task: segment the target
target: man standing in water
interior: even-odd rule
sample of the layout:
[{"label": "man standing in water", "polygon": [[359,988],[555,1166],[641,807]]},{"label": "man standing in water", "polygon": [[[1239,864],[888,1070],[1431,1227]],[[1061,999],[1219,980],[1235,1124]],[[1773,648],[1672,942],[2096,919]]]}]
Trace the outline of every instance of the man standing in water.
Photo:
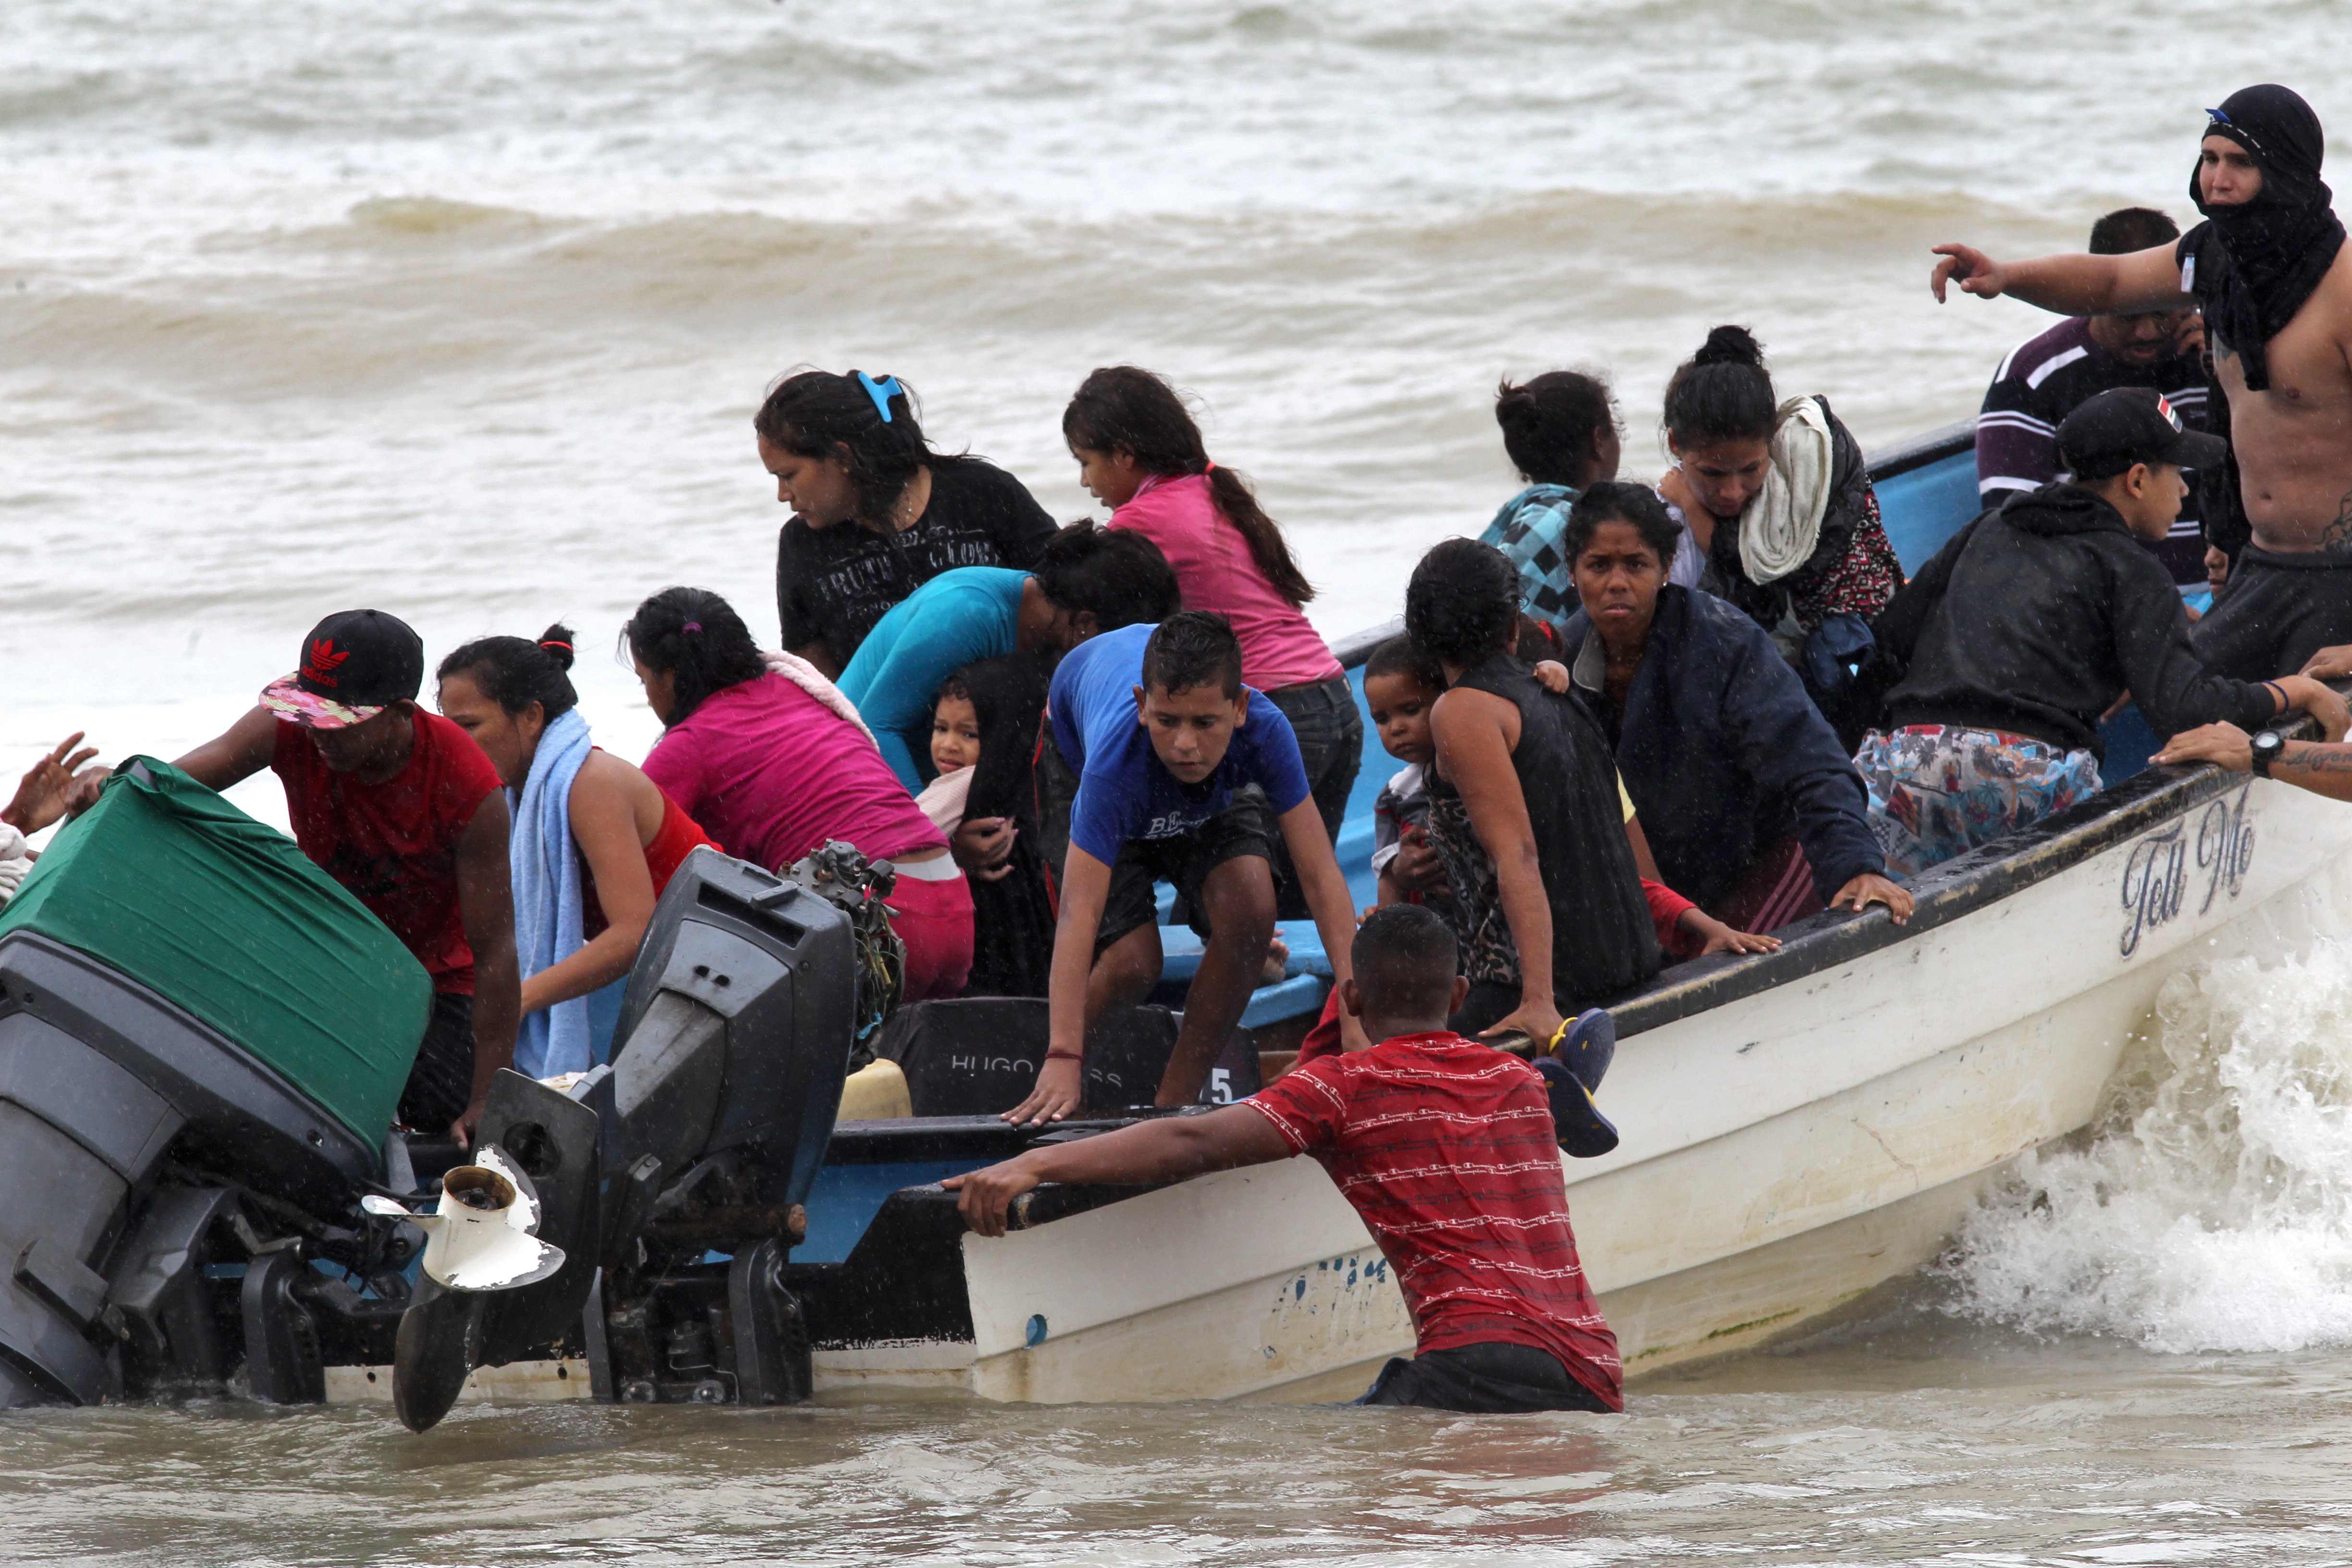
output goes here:
[{"label": "man standing in water", "polygon": [[[404,1125],[469,1144],[497,1070],[510,1064],[520,1013],[508,853],[509,820],[503,786],[492,764],[463,729],[415,704],[425,668],[421,639],[403,620],[380,611],[362,609],[329,616],[305,637],[299,669],[265,688],[258,703],[224,733],[176,760],[175,765],[211,789],[224,790],[268,767],[284,785],[294,837],[302,851],[362,902],[410,949],[433,979],[435,1002],[398,1112]],[[90,803],[104,778],[91,775],[79,788],[76,810]]]},{"label": "man standing in water", "polygon": [[1371,912],[1356,933],[1339,1003],[1375,1046],[1304,1062],[1249,1100],[1202,1114],[1160,1119],[1075,1142],[1043,1146],[996,1166],[947,1180],[970,1226],[983,1237],[1003,1236],[1011,1205],[1043,1183],[1157,1184],[1309,1153],[1323,1165],[1390,1260],[1416,1331],[1415,1359],[1390,1361],[1360,1403],[1483,1412],[1622,1409],[1622,1369],[1615,1339],[1590,1294],[1570,1225],[1551,1095],[1565,1091],[1590,1105],[1580,1081],[1555,1089],[1528,1062],[1449,1031],[1447,1020],[1467,995],[1451,929],[1426,907],[1392,904]]},{"label": "man standing in water", "polygon": [[2204,221],[2178,242],[2116,256],[2063,255],[2003,264],[1965,245],[1941,245],[1930,284],[1940,301],[1948,281],[1980,298],[2007,293],[2061,314],[2100,315],[2201,307],[2227,410],[2210,409],[2214,427],[2231,435],[2242,508],[2252,534],[2219,603],[2193,634],[2198,655],[2215,672],[2247,680],[2294,673],[2320,647],[2352,641],[2352,253],[2319,174],[2325,142],[2315,114],[2296,93],[2265,84],[2235,92],[2210,115],[2190,190]]}]

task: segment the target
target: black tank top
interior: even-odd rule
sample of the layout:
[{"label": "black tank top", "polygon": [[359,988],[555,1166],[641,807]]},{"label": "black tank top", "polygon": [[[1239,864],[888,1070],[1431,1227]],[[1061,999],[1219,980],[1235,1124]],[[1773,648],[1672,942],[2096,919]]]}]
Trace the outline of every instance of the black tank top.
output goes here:
[{"label": "black tank top", "polygon": [[[1660,949],[1626,834],[1611,748],[1594,722],[1574,701],[1544,689],[1525,664],[1500,653],[1465,673],[1455,686],[1489,692],[1513,703],[1520,713],[1521,735],[1512,758],[1527,808],[1552,916],[1554,1003],[1567,1015],[1597,1004],[1647,980],[1661,968]],[[1445,862],[1455,902],[1455,930],[1464,948],[1464,971],[1471,979],[1517,986],[1522,978],[1493,866],[1471,827],[1466,810],[1450,779],[1431,778],[1431,837]]]}]

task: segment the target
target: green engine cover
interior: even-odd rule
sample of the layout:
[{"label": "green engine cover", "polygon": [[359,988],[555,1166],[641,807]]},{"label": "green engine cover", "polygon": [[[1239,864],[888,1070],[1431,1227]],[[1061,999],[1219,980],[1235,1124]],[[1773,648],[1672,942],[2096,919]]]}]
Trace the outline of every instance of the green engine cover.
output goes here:
[{"label": "green engine cover", "polygon": [[150,758],[131,758],[116,770],[97,805],[61,829],[0,916],[0,935],[29,931],[77,950],[137,981],[227,1037],[315,1100],[373,1147],[382,1144],[415,1057],[433,997],[425,968],[378,919],[277,830],[261,824],[175,768]]}]

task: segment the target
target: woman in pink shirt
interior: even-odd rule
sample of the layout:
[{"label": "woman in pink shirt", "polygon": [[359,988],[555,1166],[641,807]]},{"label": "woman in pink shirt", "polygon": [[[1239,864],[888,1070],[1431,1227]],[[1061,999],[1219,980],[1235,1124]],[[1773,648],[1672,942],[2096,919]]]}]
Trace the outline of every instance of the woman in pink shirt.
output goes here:
[{"label": "woman in pink shirt", "polygon": [[851,707],[814,668],[796,661],[798,679],[773,671],[726,600],[705,590],[674,586],[645,601],[624,630],[649,704],[667,727],[642,770],[731,856],[778,871],[834,839],[847,840],[870,861],[889,861],[898,873],[891,925],[907,948],[906,1002],[956,995],[965,984],[972,956],[972,903],[966,878],[950,856],[946,839],[907,794]]},{"label": "woman in pink shirt", "polygon": [[[1133,529],[1159,546],[1176,574],[1185,609],[1216,613],[1228,618],[1242,646],[1244,684],[1264,693],[1292,722],[1318,812],[1335,841],[1361,758],[1362,721],[1345,673],[1301,608],[1315,594],[1244,478],[1208,460],[1199,428],[1174,390],[1158,375],[1136,366],[1097,368],[1085,379],[1063,415],[1064,435],[1089,493],[1114,509],[1108,526]],[[1283,919],[1307,918],[1304,897],[1277,843],[1275,864],[1283,879],[1276,911]]]}]

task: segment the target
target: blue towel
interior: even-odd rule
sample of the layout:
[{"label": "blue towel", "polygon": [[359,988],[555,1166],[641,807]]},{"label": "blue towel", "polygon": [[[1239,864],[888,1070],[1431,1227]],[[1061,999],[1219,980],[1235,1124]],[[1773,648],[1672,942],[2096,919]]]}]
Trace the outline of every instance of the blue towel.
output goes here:
[{"label": "blue towel", "polygon": [[[520,801],[514,803],[509,850],[516,946],[521,977],[528,979],[578,952],[583,944],[582,873],[569,823],[569,795],[578,771],[592,750],[588,725],[575,707],[551,721],[542,732]],[[524,1016],[517,1037],[515,1069],[535,1079],[588,1070],[594,1063],[589,1001],[582,996]]]}]

